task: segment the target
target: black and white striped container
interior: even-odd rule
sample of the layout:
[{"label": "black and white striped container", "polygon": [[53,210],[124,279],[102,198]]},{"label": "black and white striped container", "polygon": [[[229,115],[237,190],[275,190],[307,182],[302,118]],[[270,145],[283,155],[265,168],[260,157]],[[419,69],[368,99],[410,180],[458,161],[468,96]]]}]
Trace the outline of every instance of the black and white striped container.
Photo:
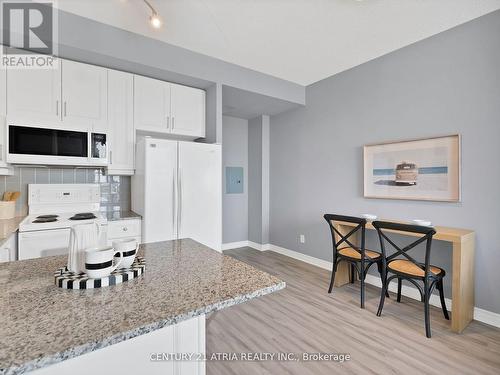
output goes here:
[{"label": "black and white striped container", "polygon": [[91,289],[104,287],[119,284],[132,279],[136,278],[144,273],[146,265],[145,259],[141,257],[137,257],[131,267],[116,270],[110,275],[103,278],[95,279],[88,278],[85,273],[81,273],[77,274],[68,270],[67,267],[61,268],[54,273],[56,286],[66,289]]}]

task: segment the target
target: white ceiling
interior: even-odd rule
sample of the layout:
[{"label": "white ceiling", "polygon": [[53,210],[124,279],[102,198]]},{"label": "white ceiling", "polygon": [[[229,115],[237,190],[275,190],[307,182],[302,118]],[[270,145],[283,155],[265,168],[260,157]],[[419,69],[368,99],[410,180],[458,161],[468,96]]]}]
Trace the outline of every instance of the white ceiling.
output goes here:
[{"label": "white ceiling", "polygon": [[164,24],[160,30],[152,29],[148,22],[149,11],[142,0],[58,0],[58,8],[89,18],[252,69],[300,84],[307,85],[342,71],[500,8],[500,0],[150,0],[163,18]]}]

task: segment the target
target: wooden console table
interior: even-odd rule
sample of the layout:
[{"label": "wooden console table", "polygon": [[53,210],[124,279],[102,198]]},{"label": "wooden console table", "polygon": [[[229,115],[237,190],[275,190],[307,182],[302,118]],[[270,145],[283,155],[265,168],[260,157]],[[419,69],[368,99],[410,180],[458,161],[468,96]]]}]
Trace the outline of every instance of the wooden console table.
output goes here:
[{"label": "wooden console table", "polygon": [[[474,304],[474,274],[475,232],[470,230],[438,226],[435,226],[436,233],[433,239],[452,243],[452,300],[451,323],[451,330],[458,333],[462,332],[473,318]],[[347,262],[341,262],[338,266],[337,272],[335,278],[335,286],[341,286],[349,282],[349,268]],[[345,236],[357,224],[345,222],[336,222],[336,229]],[[386,231],[388,232],[399,233],[412,236],[418,236],[419,234],[404,233],[396,231]],[[370,222],[366,226],[366,230],[376,230]],[[353,244],[358,245],[358,239],[353,237],[350,239]],[[372,249],[378,251],[378,249]]]}]

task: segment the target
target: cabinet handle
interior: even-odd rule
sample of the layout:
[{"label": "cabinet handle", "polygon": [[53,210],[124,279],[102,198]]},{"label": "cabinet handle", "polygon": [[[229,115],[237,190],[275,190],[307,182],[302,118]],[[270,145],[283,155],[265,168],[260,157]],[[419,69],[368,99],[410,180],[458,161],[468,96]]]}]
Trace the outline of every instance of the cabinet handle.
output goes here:
[{"label": "cabinet handle", "polygon": [[56,116],[59,116],[59,100],[56,100]]},{"label": "cabinet handle", "polygon": [[112,155],[112,151],[109,152],[110,158],[110,159],[109,163],[112,164],[112,159],[113,161]]},{"label": "cabinet handle", "polygon": [[174,130],[175,122],[175,117],[172,116],[172,130]]},{"label": "cabinet handle", "polygon": [[64,105],[64,117],[68,116],[67,115],[67,103],[65,100]]},{"label": "cabinet handle", "polygon": [[0,144],[0,161],[3,161],[3,146],[4,145]]},{"label": "cabinet handle", "polygon": [[122,229],[124,232],[128,231],[128,228],[127,227],[123,227]]},{"label": "cabinet handle", "polygon": [[168,130],[169,128],[169,121],[170,117],[168,116],[166,118],[167,122],[167,126],[166,126]]}]

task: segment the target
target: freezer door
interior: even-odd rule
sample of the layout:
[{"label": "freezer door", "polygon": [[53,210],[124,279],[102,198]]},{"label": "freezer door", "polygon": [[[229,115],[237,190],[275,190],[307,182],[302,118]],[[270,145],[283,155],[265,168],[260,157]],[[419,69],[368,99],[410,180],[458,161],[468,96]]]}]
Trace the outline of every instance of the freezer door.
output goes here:
[{"label": "freezer door", "polygon": [[190,142],[179,142],[178,194],[179,198],[178,221],[179,238],[191,238],[203,244],[221,252],[222,234],[222,170],[221,149],[220,145],[206,144]]},{"label": "freezer door", "polygon": [[145,142],[145,151],[144,196],[143,233],[143,243],[172,240],[177,238],[177,168],[177,142],[168,140],[150,139]]}]

